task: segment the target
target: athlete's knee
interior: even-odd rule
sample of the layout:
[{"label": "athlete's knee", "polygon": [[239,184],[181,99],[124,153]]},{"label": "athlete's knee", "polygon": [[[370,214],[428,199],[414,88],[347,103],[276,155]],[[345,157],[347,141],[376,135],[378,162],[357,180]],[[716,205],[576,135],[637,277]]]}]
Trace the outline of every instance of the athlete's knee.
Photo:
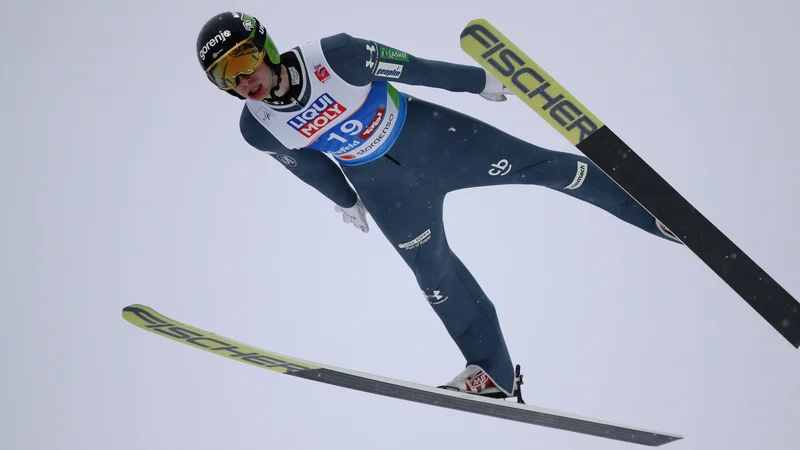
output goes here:
[{"label": "athlete's knee", "polygon": [[433,290],[439,287],[448,273],[452,272],[452,254],[447,250],[442,252],[420,252],[415,260],[414,273],[420,288],[424,290]]},{"label": "athlete's knee", "polygon": [[525,184],[535,184],[554,189],[560,190],[573,191],[582,187],[591,169],[592,173],[597,169],[589,159],[576,154],[546,149],[539,149],[540,157],[528,166],[514,172],[514,182]]}]

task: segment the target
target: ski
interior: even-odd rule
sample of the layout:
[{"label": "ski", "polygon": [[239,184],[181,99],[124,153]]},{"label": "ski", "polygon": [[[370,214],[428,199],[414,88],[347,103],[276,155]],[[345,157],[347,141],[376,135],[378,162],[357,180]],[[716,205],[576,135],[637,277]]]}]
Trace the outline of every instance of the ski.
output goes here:
[{"label": "ski", "polygon": [[800,303],[794,298],[691,204],[611,130],[550,75],[485,19],[477,19],[469,22],[460,35],[461,49],[502,82],[521,100],[592,161],[659,221],[662,232],[680,241],[698,257],[790,343],[796,348],[800,347]]},{"label": "ski", "polygon": [[541,408],[525,404],[481,397],[477,396],[340,368],[303,360],[260,349],[168,318],[146,306],[135,304],[123,308],[123,318],[132,324],[150,332],[214,354],[257,367],[304,379],[378,395],[471,413],[621,441],[649,446],[658,446],[681,439],[682,436],[645,430]]}]

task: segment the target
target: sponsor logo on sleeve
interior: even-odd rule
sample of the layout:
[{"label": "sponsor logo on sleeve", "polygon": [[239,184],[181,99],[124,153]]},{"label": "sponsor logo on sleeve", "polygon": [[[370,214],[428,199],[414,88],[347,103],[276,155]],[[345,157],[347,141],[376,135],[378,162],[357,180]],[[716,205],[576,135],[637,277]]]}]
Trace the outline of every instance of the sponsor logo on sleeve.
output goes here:
[{"label": "sponsor logo on sleeve", "polygon": [[379,62],[376,70],[375,75],[387,78],[391,78],[395,79],[399,78],[401,74],[403,69],[403,65],[399,64],[383,62]]},{"label": "sponsor logo on sleeve", "polygon": [[275,157],[283,164],[288,167],[296,167],[297,163],[295,159],[290,156],[283,154],[277,154]]},{"label": "sponsor logo on sleeve", "polygon": [[374,69],[376,57],[378,51],[376,45],[370,44],[366,44],[366,49],[369,53],[369,57],[366,62],[365,65],[367,68]]},{"label": "sponsor logo on sleeve", "polygon": [[406,53],[390,47],[380,46],[380,53],[379,58],[385,60],[407,62],[409,61],[408,54]]}]

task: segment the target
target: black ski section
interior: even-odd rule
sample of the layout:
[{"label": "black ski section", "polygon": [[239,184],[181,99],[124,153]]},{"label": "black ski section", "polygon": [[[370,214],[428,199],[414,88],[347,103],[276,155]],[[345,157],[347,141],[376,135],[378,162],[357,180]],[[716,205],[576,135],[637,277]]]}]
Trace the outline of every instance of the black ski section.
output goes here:
[{"label": "black ski section", "polygon": [[441,394],[441,395],[400,385],[322,368],[288,373],[290,375],[301,378],[378,395],[488,416],[562,430],[648,446],[658,446],[681,439],[681,437],[628,428],[586,420],[575,417],[558,415],[525,409],[511,409],[506,401],[479,402],[465,398]]},{"label": "black ski section", "polygon": [[800,303],[794,298],[714,225],[695,208],[612,131],[604,125],[578,144],[577,148],[581,151],[668,228],[690,249],[786,339],[796,348],[800,348]]}]

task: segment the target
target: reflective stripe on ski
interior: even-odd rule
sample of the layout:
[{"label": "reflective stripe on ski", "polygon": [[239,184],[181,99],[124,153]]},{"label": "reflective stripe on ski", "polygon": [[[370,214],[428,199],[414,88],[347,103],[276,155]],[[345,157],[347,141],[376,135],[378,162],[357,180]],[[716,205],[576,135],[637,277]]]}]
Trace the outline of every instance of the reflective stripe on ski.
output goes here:
[{"label": "reflective stripe on ski", "polygon": [[796,348],[800,347],[800,303],[794,298],[693,206],[613,132],[542,68],[486,20],[478,18],[468,23],[460,35],[461,48],[479,64],[498,79],[522,101],[538,114],[609,176],[705,263],[787,340]]},{"label": "reflective stripe on ski", "polygon": [[156,334],[217,355],[280,373],[373,394],[498,418],[626,442],[651,446],[658,446],[683,438],[681,436],[650,431],[573,415],[523,404],[478,396],[349,370],[303,360],[260,349],[256,347],[238,342],[168,318],[146,306],[136,304],[123,308],[123,318],[138,327]]}]

